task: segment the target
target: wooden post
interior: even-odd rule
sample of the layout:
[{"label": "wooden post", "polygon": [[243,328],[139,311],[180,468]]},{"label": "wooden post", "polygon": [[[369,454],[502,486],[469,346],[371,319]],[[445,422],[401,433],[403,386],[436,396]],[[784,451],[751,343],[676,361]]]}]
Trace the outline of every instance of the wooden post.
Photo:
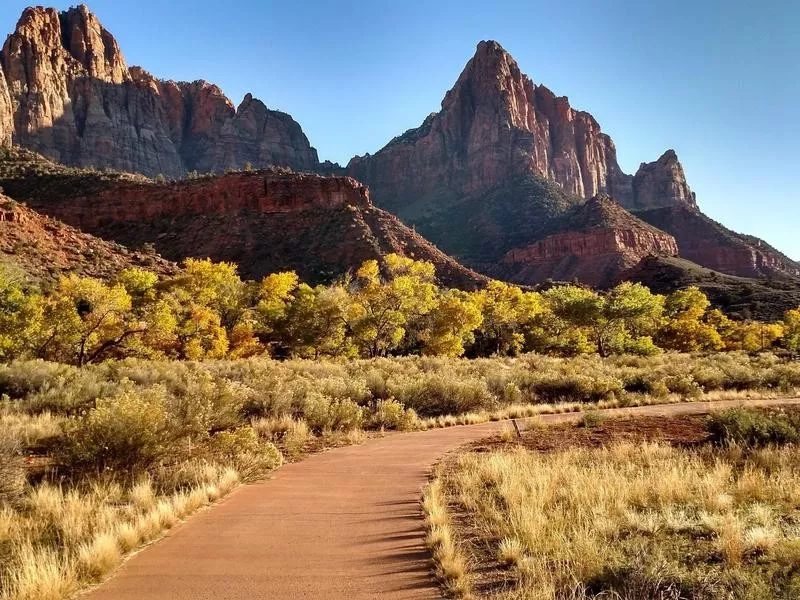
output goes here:
[{"label": "wooden post", "polygon": [[512,419],[512,423],[515,429],[518,438],[520,439],[522,438],[521,431],[519,427],[516,419]]}]

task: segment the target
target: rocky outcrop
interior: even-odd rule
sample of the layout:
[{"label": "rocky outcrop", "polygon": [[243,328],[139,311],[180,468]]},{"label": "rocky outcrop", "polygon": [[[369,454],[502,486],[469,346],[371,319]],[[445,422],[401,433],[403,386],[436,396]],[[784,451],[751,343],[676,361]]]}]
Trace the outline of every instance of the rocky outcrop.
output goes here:
[{"label": "rocky outcrop", "polygon": [[800,276],[800,265],[765,242],[755,237],[739,234],[730,230],[692,207],[678,205],[635,212],[637,216],[656,227],[673,235],[677,241],[680,256],[705,267],[724,273],[744,277],[757,277],[768,276],[778,273],[796,277]]},{"label": "rocky outcrop", "polygon": [[281,213],[300,213],[304,211],[323,211],[346,208],[363,209],[371,207],[368,190],[364,185],[348,177],[328,178],[310,174],[282,173],[278,171],[236,173],[163,184],[155,183],[113,185],[85,196],[75,196],[43,201],[35,197],[29,199],[31,206],[74,226],[90,232],[102,232],[106,226],[165,218],[198,217],[248,212],[267,215]]},{"label": "rocky outcrop", "polygon": [[97,238],[59,221],[36,212],[0,194],[0,264],[23,273],[34,282],[50,282],[67,273],[75,273],[103,279],[112,278],[123,269],[136,266],[145,268],[163,275],[177,272],[177,265],[163,259],[156,254],[129,250],[122,245]]},{"label": "rocky outcrop", "polygon": [[627,207],[633,210],[643,210],[663,207],[678,206],[697,207],[695,194],[691,190],[687,183],[683,168],[674,150],[670,149],[663,154],[658,160],[652,163],[642,163],[633,180],[633,189],[632,204]]},{"label": "rocky outcrop", "polygon": [[288,115],[267,109],[263,103],[248,94],[237,110],[217,86],[201,81],[190,83],[159,80],[140,68],[127,66],[116,40],[84,5],[61,12],[40,7],[25,9],[14,33],[9,36],[0,55],[4,77],[0,87],[0,141],[10,112],[4,108],[3,89],[7,86],[14,141],[63,163],[76,166],[108,167],[155,176],[179,177],[189,171],[218,172],[251,164],[255,166],[275,165],[310,171],[318,166],[318,157],[297,123]]},{"label": "rocky outcrop", "polygon": [[515,281],[527,284],[537,284],[548,279],[559,280],[578,280],[586,284],[603,287],[615,280],[619,274],[637,264],[644,256],[653,255],[677,256],[678,247],[674,238],[630,215],[608,196],[596,196],[585,204],[572,210],[552,225],[550,234],[530,245],[509,251],[503,259],[504,274]]},{"label": "rocky outcrop", "polygon": [[[622,206],[633,207],[640,203],[636,196],[633,177],[622,172],[617,161],[614,143],[589,113],[573,109],[566,97],[557,95],[544,86],[535,84],[521,72],[513,58],[496,42],[484,41],[479,44],[475,55],[467,64],[459,79],[443,100],[441,111],[429,116],[420,127],[395,138],[374,156],[354,157],[347,168],[348,173],[370,185],[377,203],[414,222],[426,203],[456,202],[459,197],[495,187],[510,178],[526,174],[542,176],[558,184],[568,193],[580,198],[588,198],[600,193],[611,194]],[[656,185],[642,186],[649,204]],[[655,199],[659,202],[684,201],[674,193],[671,198]],[[676,183],[676,189],[686,185],[684,180]]]}]

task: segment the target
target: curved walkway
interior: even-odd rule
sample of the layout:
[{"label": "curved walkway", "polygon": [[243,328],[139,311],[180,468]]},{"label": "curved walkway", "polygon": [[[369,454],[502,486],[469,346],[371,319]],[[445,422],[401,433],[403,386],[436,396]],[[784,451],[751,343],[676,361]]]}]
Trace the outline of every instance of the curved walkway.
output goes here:
[{"label": "curved walkway", "polygon": [[[213,509],[202,512],[126,562],[110,580],[81,598],[92,600],[291,600],[440,599],[439,587],[430,575],[431,566],[425,546],[419,499],[432,465],[445,453],[461,445],[498,432],[508,424],[490,423],[394,435],[368,440],[364,445],[335,449],[280,468],[268,482],[241,487]],[[669,415],[695,413],[744,404],[740,401],[707,403],[691,403],[608,410],[609,414]],[[542,420],[552,423],[579,419],[579,414],[545,415]],[[800,400],[746,401],[750,405],[800,403]]]}]

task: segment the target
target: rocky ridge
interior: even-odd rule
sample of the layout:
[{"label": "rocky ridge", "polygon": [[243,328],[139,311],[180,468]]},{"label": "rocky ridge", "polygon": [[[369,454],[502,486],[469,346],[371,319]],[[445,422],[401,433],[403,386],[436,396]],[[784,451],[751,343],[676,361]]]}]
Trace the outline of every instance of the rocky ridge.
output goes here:
[{"label": "rocky ridge", "polygon": [[548,279],[557,280],[569,280],[575,278],[586,284],[602,287],[619,278],[620,273],[634,266],[648,255],[678,256],[678,245],[673,237],[632,216],[608,196],[598,195],[582,205],[576,207],[550,225],[549,234],[534,243],[524,247],[510,250],[503,259],[503,273],[513,281],[526,284],[536,284]]},{"label": "rocky ridge", "polygon": [[218,87],[205,81],[179,82],[158,80],[140,67],[128,67],[116,41],[84,4],[60,13],[54,8],[33,7],[26,9],[0,52],[0,142],[21,144],[62,163],[74,166],[107,167],[154,176],[179,177],[189,171],[220,172],[250,163],[256,166],[278,165],[300,170],[314,170],[320,162],[299,125],[287,114],[272,110],[248,94],[237,108]]},{"label": "rocky ridge", "polygon": [[370,259],[378,259],[390,252],[433,262],[442,285],[474,290],[488,280],[458,263],[390,214],[372,205],[367,187],[349,177],[326,177],[280,169],[230,173],[172,182],[160,182],[130,176],[62,167],[26,151],[7,152],[9,159],[0,162],[0,184],[10,195],[35,209],[106,240],[111,240],[132,248],[153,247],[164,256],[175,261],[193,257],[235,262],[244,277],[256,279],[274,271],[293,270],[309,283],[330,282]]}]

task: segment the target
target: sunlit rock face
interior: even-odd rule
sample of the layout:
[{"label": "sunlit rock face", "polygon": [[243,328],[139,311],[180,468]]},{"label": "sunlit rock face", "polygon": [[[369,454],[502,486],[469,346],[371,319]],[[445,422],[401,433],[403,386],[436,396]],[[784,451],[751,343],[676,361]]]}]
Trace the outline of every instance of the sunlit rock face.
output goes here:
[{"label": "sunlit rock face", "polygon": [[37,7],[26,9],[2,50],[2,72],[0,84],[0,143],[16,142],[67,165],[107,167],[150,175],[180,176],[189,171],[220,172],[230,168],[240,168],[249,163],[257,167],[269,165],[285,166],[300,170],[316,169],[319,163],[316,152],[296,122],[287,114],[267,109],[263,103],[248,94],[237,109],[216,85],[201,81],[189,83],[158,80],[140,67],[128,67],[115,39],[84,5],[59,13],[56,9]]}]

